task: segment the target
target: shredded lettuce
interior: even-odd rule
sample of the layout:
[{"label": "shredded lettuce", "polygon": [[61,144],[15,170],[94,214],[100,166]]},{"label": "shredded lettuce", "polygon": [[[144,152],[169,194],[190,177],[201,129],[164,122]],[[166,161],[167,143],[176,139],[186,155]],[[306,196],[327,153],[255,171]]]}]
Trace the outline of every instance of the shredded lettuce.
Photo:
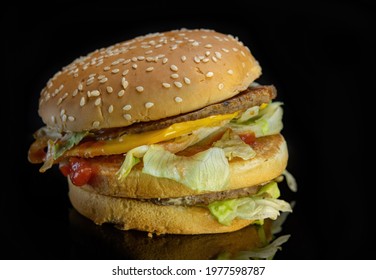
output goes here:
[{"label": "shredded lettuce", "polygon": [[88,130],[81,132],[74,132],[65,134],[60,140],[48,140],[47,145],[47,151],[45,161],[41,168],[40,167],[40,172],[44,172],[50,168],[51,168],[55,160],[56,160],[63,155],[63,154],[74,146],[78,144],[83,138],[89,134]]},{"label": "shredded lettuce", "polygon": [[286,170],[284,170],[282,174],[283,174],[286,179],[287,184],[290,190],[294,192],[297,192],[298,188],[296,180],[292,174]]},{"label": "shredded lettuce", "polygon": [[246,160],[253,158],[256,154],[256,153],[252,148],[251,146],[243,142],[240,137],[236,134],[229,130],[227,130],[219,141],[217,141],[212,145],[215,147],[221,148],[224,152],[226,157],[230,160],[235,157],[238,157],[243,159]]},{"label": "shredded lettuce", "polygon": [[257,115],[251,114],[248,110],[253,109],[251,108],[246,111],[236,120],[231,122],[230,126],[234,131],[238,133],[242,133],[250,131],[254,132],[256,137],[259,137],[276,134],[282,130],[283,126],[282,120],[283,110],[281,106],[283,104],[280,102],[272,102],[267,107],[259,111]]},{"label": "shredded lettuce", "polygon": [[149,148],[149,146],[148,145],[144,145],[135,148],[127,152],[125,159],[122,165],[116,174],[118,179],[118,180],[122,180],[126,178],[130,172],[131,170],[136,164],[140,162],[140,158],[142,158],[145,154]]},{"label": "shredded lettuce", "polygon": [[[211,202],[208,206],[211,213],[221,224],[228,225],[236,218],[251,220],[262,220],[268,218],[275,220],[280,214],[280,212],[291,212],[292,210],[289,204],[285,201],[278,199],[272,196],[279,195],[279,190],[274,190],[278,187],[276,182],[272,182],[264,186],[255,196]],[[265,196],[267,194],[272,197]]]},{"label": "shredded lettuce", "polygon": [[229,170],[229,164],[222,149],[214,147],[194,155],[190,157],[178,156],[164,149],[158,145],[151,145],[143,158],[144,167],[142,172],[156,177],[172,179],[194,190],[218,191],[223,189],[228,183],[230,171]]}]

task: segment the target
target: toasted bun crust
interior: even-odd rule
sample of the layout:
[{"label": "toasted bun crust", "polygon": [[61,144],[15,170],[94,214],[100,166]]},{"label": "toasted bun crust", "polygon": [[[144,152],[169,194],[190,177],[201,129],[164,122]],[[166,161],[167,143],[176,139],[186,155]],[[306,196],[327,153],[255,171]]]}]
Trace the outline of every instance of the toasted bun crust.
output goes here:
[{"label": "toasted bun crust", "polygon": [[169,32],[150,34],[94,51],[88,55],[75,60],[52,77],[41,92],[39,113],[46,125],[62,131],[77,131],[128,126],[136,122],[143,122],[177,115],[195,110],[231,97],[243,90],[261,74],[261,68],[247,47],[232,36],[206,30],[177,30]]},{"label": "toasted bun crust", "polygon": [[238,230],[252,223],[254,221],[244,220],[234,220],[230,226],[226,226],[221,224],[212,216],[207,208],[191,206],[192,207],[174,206],[160,206],[149,202],[145,202],[133,199],[110,197],[87,191],[79,187],[74,186],[69,180],[69,197],[74,208],[80,213],[100,225],[107,222],[116,224],[123,230],[135,229],[143,231],[152,232],[163,234],[167,233],[172,234],[201,234],[230,232]]},{"label": "toasted bun crust", "polygon": [[[119,168],[119,164],[114,164],[106,163],[99,167],[98,173],[90,185],[85,185],[81,187],[88,191],[110,196],[134,198],[166,198],[200,194],[205,192],[190,189],[175,181],[168,179],[154,177],[150,175],[142,173],[142,166],[136,166],[123,182],[119,182],[116,177],[116,173]],[[250,160],[243,160],[239,159],[230,161],[230,180],[228,185],[225,190],[237,189],[256,185],[273,179],[281,174],[286,167],[288,158],[287,146],[282,134],[258,138],[253,146],[256,152],[256,157]]]}]

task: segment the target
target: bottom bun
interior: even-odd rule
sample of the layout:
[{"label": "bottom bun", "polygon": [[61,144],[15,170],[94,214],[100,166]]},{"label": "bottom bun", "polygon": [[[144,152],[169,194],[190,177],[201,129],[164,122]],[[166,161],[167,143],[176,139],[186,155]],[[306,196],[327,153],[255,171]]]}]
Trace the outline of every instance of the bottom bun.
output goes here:
[{"label": "bottom bun", "polygon": [[88,191],[76,186],[68,179],[69,185],[69,197],[74,208],[84,216],[92,220],[97,224],[110,223],[114,223],[121,229],[125,230],[134,229],[161,234],[202,234],[232,232],[245,227],[253,223],[253,221],[236,219],[228,226],[222,225],[213,217],[208,209],[204,207],[192,206],[188,207],[182,206],[162,206],[134,199],[121,198],[102,195]]}]

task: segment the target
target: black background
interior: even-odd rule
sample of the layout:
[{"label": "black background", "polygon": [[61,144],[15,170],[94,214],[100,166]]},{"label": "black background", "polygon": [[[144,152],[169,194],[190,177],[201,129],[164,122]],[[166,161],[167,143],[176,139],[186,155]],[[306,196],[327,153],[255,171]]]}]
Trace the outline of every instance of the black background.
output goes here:
[{"label": "black background", "polygon": [[4,168],[2,173],[0,227],[1,242],[0,257],[4,259],[49,259],[112,258],[126,257],[126,251],[123,256],[95,240],[79,240],[73,236],[66,182],[56,168],[42,175],[38,171],[39,167],[27,163],[27,150],[32,141],[32,133],[42,125],[37,113],[39,92],[51,76],[74,59],[95,49],[151,32],[182,28],[208,28],[237,36],[248,46],[263,68],[263,75],[258,81],[264,84],[274,84],[278,90],[278,100],[285,102],[284,131],[290,151],[289,169],[295,176],[299,184],[299,193],[289,195],[297,204],[284,225],[284,231],[292,236],[275,258],[282,259],[374,259],[374,224],[375,214],[373,198],[374,181],[372,177],[374,166],[372,151],[375,106],[372,98],[376,93],[375,79],[376,73],[375,14],[371,4],[365,1],[318,4],[307,3],[296,5],[263,3],[246,1],[242,2],[212,3],[177,2],[169,6],[164,2],[123,4],[108,1],[82,4],[57,1],[53,6],[23,5],[7,5],[1,15],[5,49],[2,53],[3,79],[1,110],[3,130],[1,136]]}]

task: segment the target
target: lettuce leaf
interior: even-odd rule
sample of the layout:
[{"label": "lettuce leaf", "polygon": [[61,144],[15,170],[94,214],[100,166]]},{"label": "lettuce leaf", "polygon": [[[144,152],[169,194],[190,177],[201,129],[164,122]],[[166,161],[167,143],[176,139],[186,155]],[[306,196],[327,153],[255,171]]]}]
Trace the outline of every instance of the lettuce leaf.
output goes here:
[{"label": "lettuce leaf", "polygon": [[56,160],[63,155],[63,154],[74,146],[78,144],[83,138],[89,134],[88,130],[81,132],[74,132],[65,134],[60,140],[56,140],[54,141],[50,139],[47,143],[48,144],[47,149],[46,157],[44,163],[40,169],[40,172],[44,172],[50,168],[51,168],[54,163],[55,159]]},{"label": "lettuce leaf", "polygon": [[256,137],[259,137],[276,134],[282,130],[283,126],[282,120],[283,110],[281,106],[283,104],[280,102],[272,102],[265,108],[259,111],[258,115],[250,114],[247,109],[237,120],[231,122],[230,126],[235,132],[239,134],[251,131],[254,132]]},{"label": "lettuce leaf", "polygon": [[218,191],[223,189],[228,183],[230,171],[228,162],[222,149],[214,147],[189,157],[178,156],[166,150],[162,147],[158,145],[151,145],[143,158],[144,167],[142,172],[156,177],[172,179],[194,190],[201,190]]},{"label": "lettuce leaf", "polygon": [[[251,220],[262,220],[268,218],[275,220],[280,214],[280,212],[291,212],[292,210],[289,204],[285,201],[278,199],[272,196],[279,195],[279,191],[274,190],[278,187],[276,182],[272,182],[264,186],[255,196],[211,202],[208,206],[211,213],[221,224],[228,225],[236,218]],[[265,194],[267,194],[272,197],[266,197]]]},{"label": "lettuce leaf", "polygon": [[214,143],[213,146],[216,147],[223,149],[226,157],[230,160],[235,157],[239,157],[243,159],[243,160],[247,160],[253,158],[256,154],[256,153],[252,148],[251,146],[245,143],[241,139],[238,135],[229,130],[227,130],[222,137],[222,138]]},{"label": "lettuce leaf", "polygon": [[125,159],[120,168],[117,172],[116,175],[119,181],[123,180],[127,177],[131,170],[136,164],[140,162],[140,158],[142,158],[145,154],[149,148],[149,146],[148,145],[144,145],[135,148],[127,152],[126,155]]}]

